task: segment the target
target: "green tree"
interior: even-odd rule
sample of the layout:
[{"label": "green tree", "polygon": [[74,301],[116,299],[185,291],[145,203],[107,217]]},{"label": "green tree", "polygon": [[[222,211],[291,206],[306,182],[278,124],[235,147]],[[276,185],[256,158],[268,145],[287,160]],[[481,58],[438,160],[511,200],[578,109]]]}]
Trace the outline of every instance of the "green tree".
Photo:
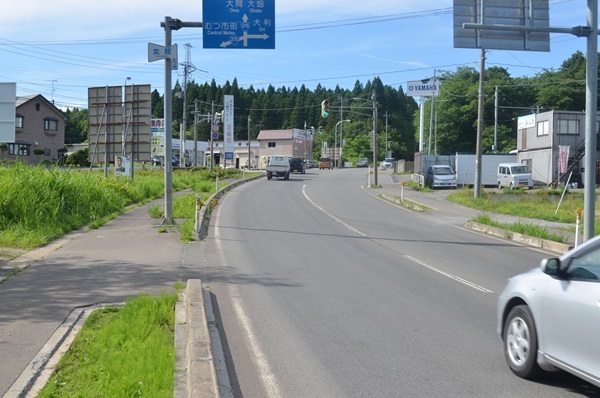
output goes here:
[{"label": "green tree", "polygon": [[583,111],[585,107],[586,59],[581,51],[577,51],[567,60],[562,64],[558,71],[548,70],[540,74],[536,77],[538,90],[537,95],[538,103],[546,110]]},{"label": "green tree", "polygon": [[70,144],[81,143],[87,141],[88,129],[88,113],[87,109],[74,108],[73,110],[67,109],[65,115],[67,118],[65,124],[65,143]]}]

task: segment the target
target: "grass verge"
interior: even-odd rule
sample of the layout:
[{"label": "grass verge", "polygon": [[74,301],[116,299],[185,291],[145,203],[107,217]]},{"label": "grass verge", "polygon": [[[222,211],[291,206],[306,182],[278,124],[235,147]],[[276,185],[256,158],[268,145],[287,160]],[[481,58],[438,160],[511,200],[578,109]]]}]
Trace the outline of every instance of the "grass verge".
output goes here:
[{"label": "grass verge", "polygon": [[550,232],[544,227],[528,223],[519,222],[511,223],[504,223],[495,221],[488,214],[481,214],[469,221],[471,221],[499,228],[524,235],[553,241],[563,243],[567,241],[562,235]]},{"label": "grass verge", "polygon": [[[570,224],[575,229],[578,209],[583,209],[584,202],[583,195],[568,192],[560,202],[562,191],[543,189],[528,191],[521,189],[512,190],[506,189],[499,193],[491,193],[483,191],[481,198],[475,198],[473,189],[464,189],[455,192],[447,196],[447,200],[468,207],[486,212],[510,215],[525,218]],[[600,226],[596,216],[594,235],[600,235]],[[535,233],[537,225],[533,224],[531,233]],[[599,205],[596,201],[596,214],[598,214]],[[543,238],[542,236],[527,234],[531,236]],[[524,225],[529,225],[529,223],[520,223]]]},{"label": "grass verge", "polygon": [[60,360],[54,373],[38,397],[172,397],[174,388],[175,348],[174,350],[175,306],[178,294],[162,294],[158,297],[141,295],[128,301],[124,307],[98,309],[92,313],[67,352]]}]

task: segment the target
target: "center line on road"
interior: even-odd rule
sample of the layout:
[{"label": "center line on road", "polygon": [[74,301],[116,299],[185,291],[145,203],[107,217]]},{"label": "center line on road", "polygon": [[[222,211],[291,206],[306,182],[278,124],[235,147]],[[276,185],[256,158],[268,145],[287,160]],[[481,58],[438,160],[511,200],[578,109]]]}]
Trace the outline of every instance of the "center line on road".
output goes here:
[{"label": "center line on road", "polygon": [[312,205],[325,214],[334,220],[347,228],[363,237],[366,237],[367,235],[361,232],[328,212],[320,206],[315,203],[306,193],[306,185],[303,185],[302,190],[302,192],[304,196]]},{"label": "center line on road", "polygon": [[427,268],[442,275],[466,285],[477,290],[481,291],[485,293],[489,293],[493,294],[493,291],[478,285],[459,277],[441,270],[424,262],[409,255],[403,255],[403,257]]}]

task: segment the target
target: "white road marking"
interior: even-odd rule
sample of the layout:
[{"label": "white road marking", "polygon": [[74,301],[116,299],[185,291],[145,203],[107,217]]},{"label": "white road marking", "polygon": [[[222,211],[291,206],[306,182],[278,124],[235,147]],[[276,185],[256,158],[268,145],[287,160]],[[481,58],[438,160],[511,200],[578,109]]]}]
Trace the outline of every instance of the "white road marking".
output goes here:
[{"label": "white road marking", "polygon": [[330,213],[328,212],[320,206],[315,203],[306,193],[305,188],[306,190],[306,185],[303,185],[302,190],[302,192],[304,196],[312,205],[331,218],[345,227],[358,234],[364,237],[366,237],[366,235],[353,227],[344,222]]},{"label": "white road marking", "polygon": [[[493,291],[452,274],[448,273],[426,263],[420,260],[409,255],[403,255],[403,257],[449,278],[472,288],[480,291],[486,293],[493,293]],[[306,193],[306,185],[303,185],[302,192],[304,196],[312,205],[337,222],[343,225],[347,228],[360,235],[367,238],[367,235],[347,224],[333,215],[328,212],[320,206],[315,203]]]},{"label": "white road marking", "polygon": [[[258,369],[259,377],[266,393],[267,398],[278,398],[282,397],[281,391],[275,375],[270,366],[267,357],[262,349],[254,331],[250,319],[245,310],[236,287],[230,284],[229,287],[231,299],[235,314],[245,333],[255,363]],[[221,246],[219,235],[219,218],[217,213],[215,225],[215,241],[222,264],[225,264],[224,253]]]},{"label": "white road marking", "polygon": [[403,257],[407,259],[425,267],[431,270],[447,277],[477,290],[481,291],[485,293],[493,293],[493,291],[454,275],[441,270],[424,262],[409,255],[403,255]]},{"label": "white road marking", "polygon": [[280,390],[279,385],[266,357],[254,333],[250,320],[247,315],[239,298],[236,296],[232,298],[234,310],[245,331],[256,364],[259,369],[259,373],[261,381],[267,393],[267,397],[274,398],[282,397]]}]

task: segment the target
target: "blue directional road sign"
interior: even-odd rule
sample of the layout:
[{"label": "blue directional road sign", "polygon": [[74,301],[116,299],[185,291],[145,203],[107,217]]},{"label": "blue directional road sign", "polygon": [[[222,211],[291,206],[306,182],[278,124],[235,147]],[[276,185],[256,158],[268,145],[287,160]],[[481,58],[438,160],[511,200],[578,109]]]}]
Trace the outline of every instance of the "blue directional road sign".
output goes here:
[{"label": "blue directional road sign", "polygon": [[203,0],[203,48],[227,48],[270,49],[275,49],[275,0],[231,0],[215,1]]}]

